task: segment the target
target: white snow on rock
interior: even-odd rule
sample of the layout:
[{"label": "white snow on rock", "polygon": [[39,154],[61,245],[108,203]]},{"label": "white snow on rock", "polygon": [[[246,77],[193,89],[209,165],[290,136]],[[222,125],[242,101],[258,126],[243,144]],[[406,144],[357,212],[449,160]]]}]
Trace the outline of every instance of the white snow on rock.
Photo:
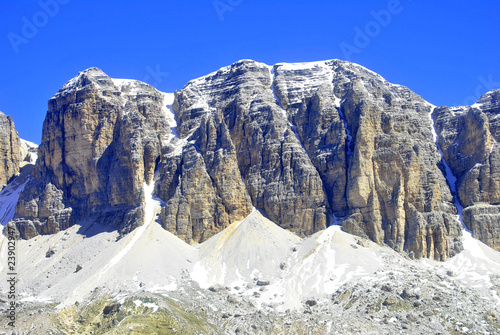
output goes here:
[{"label": "white snow on rock", "polygon": [[38,152],[37,154],[38,146],[38,145],[32,142],[22,139],[20,139],[22,151],[26,152],[27,154],[28,161],[25,162],[25,164],[35,164],[38,158]]},{"label": "white snow on rock", "polygon": [[454,203],[457,210],[456,221],[457,219],[463,228],[463,238],[466,238],[465,234],[471,232],[467,228],[463,221],[462,215],[463,207],[459,202],[456,187],[456,182],[457,180],[444,158],[442,150],[439,144],[438,137],[437,133],[435,129],[434,120],[432,117],[432,114],[436,106],[432,105],[430,111],[429,116],[431,123],[431,128],[435,144],[439,152],[442,159],[445,169],[446,174],[445,176],[448,182],[452,194],[454,198]]},{"label": "white snow on rock", "polygon": [[175,97],[175,93],[169,93],[161,92],[163,96],[163,101],[162,108],[165,115],[169,123],[171,131],[171,138],[176,137],[177,137],[177,124],[175,118],[175,113],[173,109],[173,105]]},{"label": "white snow on rock", "polygon": [[[269,289],[262,294],[259,300],[260,304],[273,302],[278,304],[278,310],[292,309],[301,307],[304,299],[312,297],[319,297],[333,293],[343,284],[348,281],[372,275],[382,262],[377,253],[381,247],[373,244],[373,248],[352,248],[356,241],[355,237],[341,231],[339,226],[330,226],[329,228],[301,241],[296,247],[296,251],[291,253],[286,261],[289,265],[281,277],[274,280]],[[277,294],[278,299],[274,298]]]},{"label": "white snow on rock", "polygon": [[480,241],[472,237],[471,232],[463,231],[463,242],[464,250],[457,255],[444,262],[440,262],[429,260],[422,260],[421,263],[426,264],[434,269],[438,268],[442,268],[453,273],[453,279],[461,282],[470,287],[486,288],[490,290],[492,303],[497,306],[500,306],[500,298],[491,281],[491,275],[500,275],[500,253],[490,248]]},{"label": "white snow on rock", "polygon": [[21,162],[21,167],[22,167],[20,175],[15,178],[0,191],[0,225],[4,225],[13,219],[15,212],[15,208],[20,194],[24,189],[30,178],[31,169],[25,165],[31,165],[35,164],[37,159],[38,159],[37,152],[38,145],[34,143],[21,139],[21,148],[20,152],[21,158],[26,158],[27,160]]},{"label": "white snow on rock", "polygon": [[500,298],[498,294],[494,289],[489,276],[494,273],[500,274],[500,253],[490,248],[477,239],[473,238],[472,233],[464,224],[462,215],[463,207],[458,200],[456,185],[456,178],[445,160],[440,146],[438,142],[438,136],[436,132],[432,116],[435,106],[431,105],[431,109],[429,115],[433,137],[445,168],[446,177],[452,193],[458,214],[455,216],[462,226],[462,240],[464,249],[461,253],[442,263],[427,260],[421,261],[424,263],[430,263],[434,267],[442,267],[454,273],[456,280],[460,280],[468,285],[473,286],[485,287],[491,290],[491,295],[495,301],[496,305],[500,305]]},{"label": "white snow on rock", "polygon": [[30,178],[26,176],[25,177],[19,176],[9,183],[0,193],[0,224],[4,225],[13,219],[15,212],[15,208],[20,194],[24,189]]},{"label": "white snow on rock", "polygon": [[[333,76],[333,71],[331,65],[326,64],[329,63],[324,61],[322,62],[300,63],[279,63],[274,66],[276,72],[275,76],[278,80],[274,83],[284,91],[294,92],[293,99],[290,95],[288,103],[289,105],[302,102],[304,98],[310,96],[322,85],[326,83],[331,83]],[[314,74],[308,76],[300,75],[306,70],[310,71]]]}]

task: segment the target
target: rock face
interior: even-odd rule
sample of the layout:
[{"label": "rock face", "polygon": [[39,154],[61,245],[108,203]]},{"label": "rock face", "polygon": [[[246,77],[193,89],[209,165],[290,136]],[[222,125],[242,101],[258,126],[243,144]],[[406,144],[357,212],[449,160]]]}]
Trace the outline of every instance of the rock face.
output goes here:
[{"label": "rock face", "polygon": [[34,143],[21,139],[20,142],[20,160],[21,158],[20,166],[21,168],[27,165],[31,165],[35,164],[38,157],[38,145]]},{"label": "rock face", "polygon": [[[181,153],[162,172],[160,197],[168,202],[162,213],[162,223],[171,231],[177,221],[177,231],[182,236],[192,234],[179,229],[179,222],[186,221],[188,216],[203,221],[214,214],[222,223],[214,222],[218,228],[238,218],[242,218],[250,213],[252,205],[264,211],[272,221],[299,234],[308,235],[326,227],[331,220],[331,214],[327,208],[328,204],[320,176],[294,132],[288,125],[288,120],[274,98],[271,88],[272,80],[269,69],[266,65],[252,61],[240,61],[215,73],[190,82],[177,94],[174,106],[177,118],[177,133],[184,146]],[[185,202],[196,201],[196,196],[208,199],[209,206],[202,213],[190,211]],[[199,236],[198,228],[193,227],[193,237]],[[189,187],[189,183],[198,186],[198,190]],[[207,198],[206,192],[215,195]]]},{"label": "rock face", "polygon": [[151,183],[155,167],[170,131],[163,107],[164,95],[152,87],[141,82],[124,80],[114,81],[99,69],[91,68],[81,73],[66,84],[49,102],[49,109],[44,123],[42,142],[39,148],[39,157],[33,173],[33,179],[26,187],[17,204],[15,223],[22,237],[29,238],[39,234],[50,234],[66,228],[79,220],[88,218],[113,224],[124,233],[143,223],[144,182]]},{"label": "rock face", "polygon": [[460,224],[451,216],[457,212],[453,205],[453,199],[439,166],[440,155],[432,139],[432,126],[429,119],[430,105],[407,88],[389,83],[379,76],[357,65],[340,61],[330,61],[310,64],[274,65],[274,87],[291,123],[291,127],[295,127],[314,165],[321,175],[331,208],[337,216],[346,216],[342,223],[343,229],[351,233],[368,237],[378,243],[385,243],[398,251],[406,251],[415,258],[426,257],[443,260],[461,250],[460,237]]},{"label": "rock face", "polygon": [[[222,217],[216,208],[223,208],[205,194],[222,185],[231,185],[232,189],[225,194],[232,194],[240,215],[249,211],[250,204],[244,193],[248,191],[252,205],[266,213],[268,217],[282,227],[301,235],[309,235],[332,223],[334,216],[344,217],[343,226],[346,231],[370,238],[379,243],[385,243],[399,251],[406,251],[417,257],[444,259],[460,250],[460,226],[453,216],[456,212],[451,194],[439,166],[441,158],[432,138],[431,105],[406,88],[390,84],[377,75],[359,66],[345,62],[335,61],[301,64],[278,64],[272,67],[257,62],[244,60],[189,83],[176,96],[174,107],[177,118],[178,147],[164,159],[161,175],[160,197],[167,202],[162,213],[162,222],[167,229],[183,237],[200,236],[200,228],[185,229],[185,223],[195,216],[203,221],[208,216]],[[199,194],[211,204],[204,213],[194,213],[185,202],[194,203]],[[218,178],[221,160],[224,156],[225,175],[231,180],[223,183]],[[224,207],[223,214],[231,216],[223,192],[218,191],[219,198]],[[188,183],[199,187],[195,193]]]},{"label": "rock face", "polygon": [[0,191],[4,187],[11,178],[19,173],[20,165],[20,140],[17,132],[14,126],[14,123],[11,117],[0,112]]},{"label": "rock face", "polygon": [[462,250],[460,222],[456,218],[455,200],[448,184],[441,155],[434,138],[434,122],[444,158],[458,179],[457,188],[460,200],[465,207],[482,205],[464,212],[464,220],[479,238],[493,246],[498,245],[498,211],[500,183],[497,177],[496,114],[499,110],[497,91],[482,97],[476,106],[460,109],[436,108],[405,87],[391,84],[378,75],[358,65],[338,60],[311,63],[267,65],[249,60],[242,60],[208,75],[191,81],[179,93],[166,94],[138,81],[112,79],[97,68],[88,69],[67,83],[50,101],[33,179],[20,197],[13,223],[24,238],[55,232],[79,221],[89,219],[113,224],[125,234],[144,222],[144,184],[154,183],[155,196],[161,200],[160,224],[187,242],[201,242],[249,214],[254,206],[279,226],[302,236],[310,235],[338,221],[345,231],[365,237],[416,258],[426,257],[442,261]]},{"label": "rock face", "polygon": [[498,203],[500,203],[500,148],[497,143],[500,139],[500,120],[498,116],[500,112],[500,90],[495,90],[485,94],[472,106],[465,106],[452,108],[446,107],[436,108],[433,113],[438,137],[438,142],[442,150],[444,159],[449,166],[456,180],[455,185],[459,201],[464,208],[463,215],[464,222],[473,232],[474,236],[496,250],[500,250],[500,220]]}]

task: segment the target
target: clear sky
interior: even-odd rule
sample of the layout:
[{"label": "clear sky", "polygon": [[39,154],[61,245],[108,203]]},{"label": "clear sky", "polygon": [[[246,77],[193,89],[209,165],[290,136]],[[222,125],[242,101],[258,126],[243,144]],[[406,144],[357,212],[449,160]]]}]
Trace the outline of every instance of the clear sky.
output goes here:
[{"label": "clear sky", "polygon": [[164,1],[46,0],[29,1],[17,0],[0,0],[0,111],[12,116],[22,138],[39,143],[48,101],[64,83],[86,68],[97,66],[112,77],[142,80],[165,92],[180,90],[189,80],[204,75],[242,59],[252,59],[269,64],[281,62],[301,62],[334,59],[350,60],[377,72],[391,82],[407,86],[435,105],[460,105],[471,103],[488,90],[500,87],[500,1],[383,0],[379,1],[347,0],[343,1],[249,0]]}]

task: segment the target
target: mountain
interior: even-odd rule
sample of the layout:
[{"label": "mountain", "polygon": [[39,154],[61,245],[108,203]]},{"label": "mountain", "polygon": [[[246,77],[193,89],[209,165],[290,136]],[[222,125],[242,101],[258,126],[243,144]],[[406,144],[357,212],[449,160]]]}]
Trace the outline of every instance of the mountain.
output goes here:
[{"label": "mountain", "polygon": [[432,125],[429,118],[432,106],[406,88],[388,83],[381,77],[357,65],[340,61],[333,61],[305,64],[279,64],[272,67],[257,62],[243,60],[209,75],[190,82],[173,97],[137,81],[113,80],[98,69],[92,68],[81,73],[65,85],[50,101],[34,178],[22,194],[17,207],[15,224],[23,238],[57,232],[85,219],[115,224],[120,232],[127,233],[143,223],[143,184],[152,182],[155,170],[158,176],[155,182],[156,194],[163,202],[160,220],[163,227],[188,242],[201,242],[250,213],[252,206],[262,210],[273,222],[301,236],[307,236],[325,228],[342,217],[345,230],[412,254],[416,258],[425,257],[444,259],[460,251],[460,225],[454,218],[453,198],[439,165],[441,157],[432,139]]},{"label": "mountain", "polygon": [[[1,173],[9,183],[0,194],[3,223],[15,230],[23,259],[20,263],[21,322],[35,324],[39,333],[54,331],[55,324],[43,324],[42,319],[57,316],[61,333],[98,331],[113,333],[151,323],[190,333],[308,333],[358,332],[391,333],[407,329],[423,332],[494,332],[500,329],[497,312],[500,290],[500,211],[496,129],[500,89],[486,93],[473,106],[435,107],[406,87],[393,84],[360,65],[338,60],[293,64],[281,63],[271,66],[250,60],[243,60],[187,83],[182,90],[167,94],[137,80],[113,79],[97,68],[85,69],[63,86],[49,101],[41,143],[35,155],[35,146],[19,139],[8,116],[0,129],[3,135],[2,158],[13,167]],[[29,314],[30,308],[45,308],[38,317]],[[459,323],[472,315],[470,324]]]}]

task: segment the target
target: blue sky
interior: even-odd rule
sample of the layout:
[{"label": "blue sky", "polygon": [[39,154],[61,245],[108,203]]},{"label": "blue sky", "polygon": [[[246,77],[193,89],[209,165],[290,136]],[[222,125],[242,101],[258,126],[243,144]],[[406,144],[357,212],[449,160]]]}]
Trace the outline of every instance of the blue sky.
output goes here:
[{"label": "blue sky", "polygon": [[252,59],[269,64],[281,62],[300,62],[333,59],[344,59],[360,64],[380,74],[391,82],[407,86],[435,105],[459,105],[472,102],[488,90],[500,87],[500,1],[426,1],[422,0],[344,1],[278,1],[238,0],[166,1],[42,0],[36,1],[0,0],[0,110],[13,117],[21,137],[39,144],[48,101],[64,83],[88,67],[97,66],[112,77],[143,80],[166,92],[182,89],[186,82],[242,59]]}]

